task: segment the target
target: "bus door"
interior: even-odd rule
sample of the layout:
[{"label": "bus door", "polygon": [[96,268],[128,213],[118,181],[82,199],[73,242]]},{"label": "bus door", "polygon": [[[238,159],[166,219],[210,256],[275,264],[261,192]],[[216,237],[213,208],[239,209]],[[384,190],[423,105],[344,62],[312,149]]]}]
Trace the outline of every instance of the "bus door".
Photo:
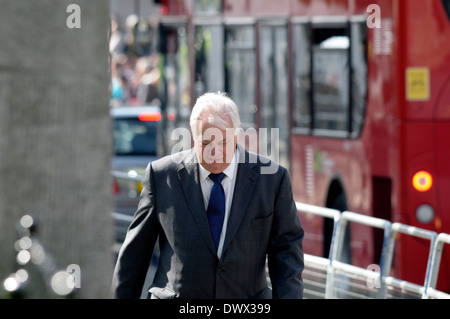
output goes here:
[{"label": "bus door", "polygon": [[289,107],[288,103],[289,99],[288,88],[288,63],[287,20],[262,20],[259,25],[259,35],[258,39],[259,49],[259,93],[260,115],[260,123],[259,138],[266,141],[267,149],[266,148],[267,155],[288,169],[289,169]]}]

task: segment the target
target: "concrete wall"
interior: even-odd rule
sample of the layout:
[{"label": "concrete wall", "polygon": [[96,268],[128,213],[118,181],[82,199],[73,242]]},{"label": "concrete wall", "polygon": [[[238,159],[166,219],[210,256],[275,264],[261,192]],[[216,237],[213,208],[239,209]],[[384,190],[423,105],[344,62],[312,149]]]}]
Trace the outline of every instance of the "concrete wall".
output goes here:
[{"label": "concrete wall", "polygon": [[[37,1],[21,0],[0,0],[0,104],[0,282],[21,266],[15,263],[16,253],[14,245],[17,238],[16,225],[22,215],[31,214],[40,221],[39,236],[58,267],[64,270],[70,265],[79,265],[81,279],[80,288],[75,288],[75,296],[81,298],[106,298],[111,296],[110,286],[113,263],[111,248],[113,241],[113,226],[110,214],[112,210],[112,190],[110,172],[110,161],[112,145],[109,112],[109,67],[108,34],[110,11],[109,0],[41,0]],[[29,268],[31,273],[26,297],[52,297],[39,282],[40,266],[29,262],[25,267]],[[78,5],[80,12],[69,7],[72,3]]]}]

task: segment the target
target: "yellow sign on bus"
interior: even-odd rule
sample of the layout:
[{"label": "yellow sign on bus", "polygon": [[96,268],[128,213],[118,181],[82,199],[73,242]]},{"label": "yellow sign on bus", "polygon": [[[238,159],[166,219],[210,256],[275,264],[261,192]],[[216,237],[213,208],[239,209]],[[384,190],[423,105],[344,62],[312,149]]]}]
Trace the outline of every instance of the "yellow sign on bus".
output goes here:
[{"label": "yellow sign on bus", "polygon": [[430,99],[430,84],[429,69],[425,67],[409,67],[406,71],[406,97],[408,101],[424,101]]}]

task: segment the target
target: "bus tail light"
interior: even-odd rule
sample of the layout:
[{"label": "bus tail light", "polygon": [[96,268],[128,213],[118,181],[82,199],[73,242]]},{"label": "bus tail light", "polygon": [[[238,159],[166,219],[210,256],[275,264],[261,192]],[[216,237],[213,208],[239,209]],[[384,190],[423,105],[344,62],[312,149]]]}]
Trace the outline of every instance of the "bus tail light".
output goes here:
[{"label": "bus tail light", "polygon": [[161,113],[157,112],[145,112],[139,114],[138,117],[140,121],[160,121],[162,116]]},{"label": "bus tail light", "polygon": [[414,188],[415,189],[420,192],[425,192],[432,188],[433,183],[433,179],[431,174],[426,171],[419,171],[413,175],[412,184]]}]

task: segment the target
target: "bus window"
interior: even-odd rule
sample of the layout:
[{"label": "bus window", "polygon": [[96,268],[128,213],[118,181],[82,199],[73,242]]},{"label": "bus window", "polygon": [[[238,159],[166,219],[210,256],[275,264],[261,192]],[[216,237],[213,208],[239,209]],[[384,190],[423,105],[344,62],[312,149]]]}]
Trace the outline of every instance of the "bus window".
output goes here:
[{"label": "bus window", "polygon": [[442,0],[442,3],[444,7],[446,13],[450,21],[450,0]]},{"label": "bus window", "polygon": [[367,93],[367,28],[365,23],[357,22],[351,23],[351,46],[352,76],[351,89],[352,117],[351,136],[356,139],[360,135],[364,121]]},{"label": "bus window", "polygon": [[349,95],[349,41],[346,28],[313,28],[312,66],[312,92],[314,110],[313,119],[314,134],[321,135],[343,137],[347,136],[348,129]]},{"label": "bus window", "polygon": [[194,13],[197,15],[216,15],[221,13],[222,9],[222,1],[220,0],[194,0]]},{"label": "bus window", "polygon": [[256,71],[255,66],[255,33],[253,25],[230,25],[226,26],[225,37],[225,91],[228,92],[235,101],[238,106],[243,129],[256,126],[256,110],[255,95],[256,91],[255,78]]},{"label": "bus window", "polygon": [[164,63],[164,70],[163,74],[165,83],[165,95],[163,108],[167,113],[171,112],[176,114],[177,125],[187,125],[190,112],[190,75],[188,53],[188,39],[186,26],[170,25],[166,25],[161,27],[161,50]]},{"label": "bus window", "polygon": [[223,29],[222,25],[197,25],[195,28],[195,40],[194,44],[195,52],[195,92],[196,98],[206,92],[215,92],[224,90],[223,50]]},{"label": "bus window", "polygon": [[293,34],[294,74],[294,79],[293,83],[294,89],[293,120],[294,133],[308,133],[311,126],[311,105],[310,101],[311,87],[311,69],[310,46],[310,31],[309,24],[295,24],[293,27]]}]

